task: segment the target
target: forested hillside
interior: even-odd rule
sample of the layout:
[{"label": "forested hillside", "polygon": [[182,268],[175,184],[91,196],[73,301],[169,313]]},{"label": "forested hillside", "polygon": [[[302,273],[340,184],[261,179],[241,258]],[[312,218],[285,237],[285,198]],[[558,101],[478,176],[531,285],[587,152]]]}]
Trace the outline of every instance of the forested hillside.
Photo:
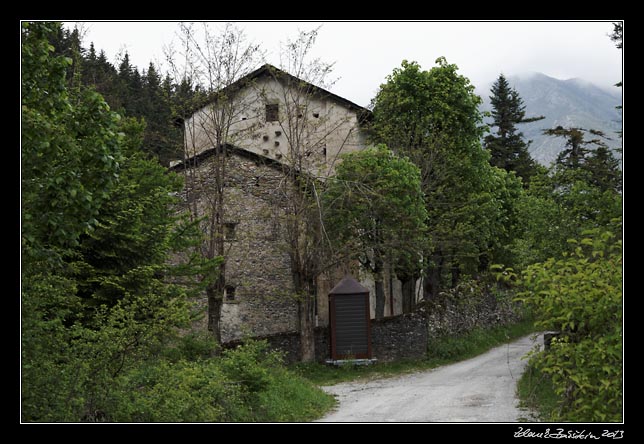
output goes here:
[{"label": "forested hillside", "polygon": [[188,81],[181,81],[177,84],[169,75],[162,76],[152,62],[142,72],[131,64],[127,52],[121,58],[117,67],[108,61],[104,51],[95,48],[93,43],[81,41],[78,31],[60,27],[51,38],[55,54],[70,58],[71,64],[65,69],[68,88],[91,87],[101,94],[112,111],[135,118],[144,123],[142,149],[151,157],[158,159],[162,165],[167,165],[172,160],[180,159],[182,155],[182,129],[177,124],[198,90]]}]

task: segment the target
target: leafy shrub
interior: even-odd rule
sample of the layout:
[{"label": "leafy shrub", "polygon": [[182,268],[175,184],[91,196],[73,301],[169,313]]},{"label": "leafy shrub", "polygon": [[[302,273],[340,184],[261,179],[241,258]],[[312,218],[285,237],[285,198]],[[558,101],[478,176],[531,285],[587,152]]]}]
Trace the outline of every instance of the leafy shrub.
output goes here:
[{"label": "leafy shrub", "polygon": [[533,307],[537,318],[536,326],[541,329],[562,332],[553,342],[549,351],[534,356],[532,362],[538,370],[550,376],[556,393],[562,398],[556,421],[622,421],[622,261],[621,242],[611,233],[588,232],[589,236],[578,242],[570,241],[576,245],[574,252],[559,260],[550,259],[542,263],[528,267],[522,275],[521,283],[525,290],[520,294],[521,300]]},{"label": "leafy shrub", "polygon": [[172,361],[178,361],[182,359],[189,361],[196,361],[213,357],[219,346],[211,334],[204,332],[191,332],[180,337],[170,346],[166,347],[163,351],[163,356]]},{"label": "leafy shrub", "polygon": [[119,378],[110,404],[106,406],[106,418],[111,421],[138,422],[255,422],[300,421],[315,419],[333,405],[334,399],[309,382],[282,367],[280,354],[268,350],[266,341],[249,340],[235,349],[227,350],[219,357],[189,361],[182,359],[175,362],[164,360],[151,362],[134,370]]},{"label": "leafy shrub", "polygon": [[268,345],[266,341],[249,340],[232,350],[225,350],[220,364],[224,375],[231,380],[239,384],[244,394],[250,399],[254,399],[257,394],[267,388],[271,382],[271,370],[281,364],[281,356],[276,352],[272,352],[268,350]]},{"label": "leafy shrub", "polygon": [[241,416],[244,420],[242,397],[237,385],[228,380],[219,367],[216,360],[193,362],[181,361],[176,363],[161,361],[139,368],[119,379],[120,389],[117,394],[110,420],[129,422],[213,422],[238,420]]}]

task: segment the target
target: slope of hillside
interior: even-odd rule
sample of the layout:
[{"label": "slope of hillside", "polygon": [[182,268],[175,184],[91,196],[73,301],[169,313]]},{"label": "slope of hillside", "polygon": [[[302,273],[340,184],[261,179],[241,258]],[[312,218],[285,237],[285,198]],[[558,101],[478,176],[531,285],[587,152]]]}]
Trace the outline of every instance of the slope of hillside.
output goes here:
[{"label": "slope of hillside", "polygon": [[[600,130],[613,140],[606,141],[611,148],[621,147],[621,140],[615,132],[621,131],[621,112],[614,107],[621,103],[621,90],[615,86],[614,91],[607,91],[581,79],[560,80],[538,73],[525,75],[508,77],[508,81],[519,93],[525,103],[527,116],[546,116],[544,120],[520,125],[519,128],[527,140],[533,140],[529,150],[533,158],[545,165],[549,165],[563,148],[565,143],[563,139],[543,135],[541,130],[558,126],[569,127],[579,127]],[[478,88],[477,93],[485,100],[481,108],[487,111],[491,109],[489,97],[491,85],[487,85],[482,88]]]}]

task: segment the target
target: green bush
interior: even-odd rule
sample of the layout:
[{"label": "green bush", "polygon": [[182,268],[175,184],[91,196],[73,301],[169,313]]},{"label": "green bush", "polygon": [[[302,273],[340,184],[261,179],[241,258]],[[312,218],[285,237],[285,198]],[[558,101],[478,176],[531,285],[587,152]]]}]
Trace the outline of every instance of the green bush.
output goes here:
[{"label": "green bush", "polygon": [[269,352],[267,342],[263,341],[249,340],[234,349],[224,351],[221,361],[221,367],[224,375],[231,380],[238,384],[241,388],[243,393],[249,401],[255,402],[258,393],[267,389],[271,382],[271,370],[281,365],[281,355],[276,352]]},{"label": "green bush", "polygon": [[[117,380],[111,399],[104,407],[104,420],[120,422],[258,422],[307,421],[319,417],[334,404],[334,399],[306,380],[285,369],[281,364],[281,355],[269,350],[265,341],[249,340],[237,348],[225,351],[221,356],[191,361],[182,358],[175,361],[163,359],[150,362],[125,374]],[[206,345],[209,341],[191,336],[186,343]]]},{"label": "green bush", "polygon": [[606,422],[622,420],[622,243],[611,233],[588,232],[589,236],[578,242],[571,242],[577,245],[573,253],[559,260],[550,259],[545,262],[528,267],[523,274],[521,281],[524,291],[520,294],[521,300],[533,308],[537,317],[536,326],[541,329],[561,332],[548,351],[534,356],[532,362],[537,369],[550,377],[555,391],[561,400],[556,421]]},{"label": "green bush", "polygon": [[219,346],[212,335],[206,332],[191,332],[177,338],[172,345],[165,347],[162,351],[162,355],[171,361],[178,361],[183,359],[189,361],[197,361],[203,359],[214,357]]},{"label": "green bush", "polygon": [[245,419],[243,402],[238,386],[227,379],[219,367],[217,360],[193,362],[181,361],[176,363],[161,361],[136,369],[118,380],[119,387],[108,419],[117,422],[215,422]]}]

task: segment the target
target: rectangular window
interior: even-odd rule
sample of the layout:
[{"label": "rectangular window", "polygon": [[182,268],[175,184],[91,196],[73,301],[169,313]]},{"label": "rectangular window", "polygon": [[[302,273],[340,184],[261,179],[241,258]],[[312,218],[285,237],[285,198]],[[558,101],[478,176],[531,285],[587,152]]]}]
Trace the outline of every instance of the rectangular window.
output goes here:
[{"label": "rectangular window", "polygon": [[267,104],[266,107],[266,122],[274,122],[279,120],[279,104]]},{"label": "rectangular window", "polygon": [[225,240],[234,240],[236,236],[236,223],[224,223],[223,229],[224,239]]},{"label": "rectangular window", "polygon": [[225,289],[225,300],[228,301],[233,301],[235,300],[236,292],[236,288],[233,286],[226,286]]}]

